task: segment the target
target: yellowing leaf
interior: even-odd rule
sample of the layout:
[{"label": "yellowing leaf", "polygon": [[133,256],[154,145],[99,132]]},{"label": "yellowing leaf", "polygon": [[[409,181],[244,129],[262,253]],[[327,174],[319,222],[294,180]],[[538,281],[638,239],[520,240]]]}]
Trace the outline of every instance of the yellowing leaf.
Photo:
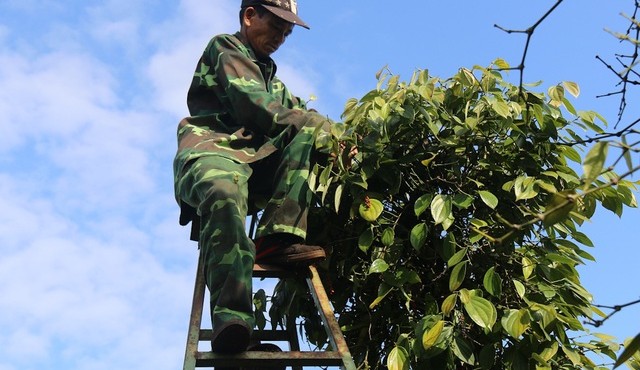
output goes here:
[{"label": "yellowing leaf", "polygon": [[503,59],[499,58],[495,60],[494,59],[493,63],[497,68],[502,69],[506,69],[510,68],[510,65]]},{"label": "yellowing leaf", "polygon": [[450,294],[443,302],[441,308],[444,315],[448,316],[450,313],[454,308],[457,301],[457,295],[455,294]]},{"label": "yellowing leaf", "polygon": [[519,310],[509,310],[501,320],[501,323],[503,327],[512,338],[519,339],[525,331],[529,328],[530,324],[530,316],[526,309]]},{"label": "yellowing leaf", "polygon": [[397,346],[392,349],[387,358],[387,368],[390,370],[408,370],[409,368],[408,354],[406,350],[402,347]]},{"label": "yellowing leaf", "polygon": [[529,278],[533,273],[535,265],[534,264],[529,258],[525,257],[523,257],[521,262],[522,262],[523,275],[524,275],[525,280],[528,280]]},{"label": "yellowing leaf", "polygon": [[562,349],[572,363],[576,366],[578,366],[582,364],[582,362],[579,354],[575,351],[565,346],[562,346]]},{"label": "yellowing leaf", "polygon": [[444,328],[445,321],[440,320],[430,329],[423,334],[422,341],[423,346],[425,350],[430,348],[436,343]]},{"label": "yellowing leaf", "polygon": [[382,213],[383,209],[383,204],[379,200],[371,198],[366,198],[364,202],[360,204],[359,209],[359,213],[361,217],[367,221],[372,222],[376,221]]},{"label": "yellowing leaf", "polygon": [[514,279],[513,282],[515,287],[518,294],[523,299],[526,293],[526,289],[523,283],[519,281]]},{"label": "yellowing leaf", "polygon": [[451,197],[444,195],[438,195],[434,197],[431,203],[431,213],[434,220],[436,224],[440,224],[444,222],[451,216],[452,210],[452,204]]},{"label": "yellowing leaf", "polygon": [[579,86],[575,82],[565,81],[562,83],[564,87],[573,97],[577,98],[580,94],[580,90]]},{"label": "yellowing leaf", "polygon": [[549,361],[556,355],[559,348],[558,342],[553,342],[552,344],[543,349],[543,350],[540,354],[540,355],[545,361]]}]

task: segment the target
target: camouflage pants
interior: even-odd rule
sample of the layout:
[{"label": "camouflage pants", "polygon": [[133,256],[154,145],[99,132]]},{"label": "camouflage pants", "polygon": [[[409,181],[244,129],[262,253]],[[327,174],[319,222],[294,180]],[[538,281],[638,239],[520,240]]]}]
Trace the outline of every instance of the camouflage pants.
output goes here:
[{"label": "camouflage pants", "polygon": [[260,198],[266,200],[256,237],[284,232],[296,235],[304,239],[306,235],[307,208],[312,196],[307,183],[313,146],[313,130],[306,127],[290,140],[284,140],[285,134],[273,141],[280,149],[265,159],[249,164],[216,155],[200,157],[188,165],[176,179],[176,190],[178,198],[196,209],[201,221],[199,245],[204,266],[205,279],[210,292],[212,323],[214,328],[222,323],[232,319],[243,319],[253,328],[254,320],[252,309],[252,272],[255,259],[255,244],[246,234],[245,223],[248,210]]}]

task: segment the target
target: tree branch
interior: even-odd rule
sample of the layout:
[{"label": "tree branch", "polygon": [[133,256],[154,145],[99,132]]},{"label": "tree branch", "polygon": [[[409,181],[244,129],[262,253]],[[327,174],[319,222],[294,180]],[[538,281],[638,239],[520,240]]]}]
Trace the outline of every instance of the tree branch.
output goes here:
[{"label": "tree branch", "polygon": [[[635,0],[635,9],[631,17],[621,14],[630,21],[630,25],[625,34],[620,34],[610,31],[611,34],[622,42],[627,41],[633,45],[633,52],[628,55],[616,54],[616,61],[621,65],[621,70],[617,71],[612,65],[599,56],[595,57],[604,64],[606,68],[615,74],[620,81],[615,86],[621,86],[618,91],[613,92],[597,96],[597,98],[613,96],[614,95],[620,95],[620,102],[618,112],[618,120],[614,128],[622,121],[627,105],[627,99],[628,87],[631,85],[640,85],[640,75],[635,69],[639,62],[640,34],[640,23],[638,20],[638,14],[640,7],[640,0]],[[628,59],[628,62],[623,61],[623,59]]]},{"label": "tree branch", "polygon": [[494,27],[495,27],[509,34],[514,33],[522,33],[527,35],[527,37],[521,61],[518,67],[513,68],[509,68],[509,70],[519,70],[520,74],[520,78],[519,89],[520,95],[522,95],[523,87],[524,73],[525,63],[531,39],[537,27],[565,0],[558,0],[536,23],[525,30],[517,30],[507,29],[494,23]]},{"label": "tree branch", "polygon": [[597,328],[601,326],[608,320],[613,316],[620,311],[625,308],[633,305],[640,304],[640,299],[635,301],[621,305],[609,306],[598,305],[594,305],[595,307],[605,309],[609,309],[614,310],[604,318],[600,320],[587,319],[589,320],[584,322],[586,324],[592,325]]}]

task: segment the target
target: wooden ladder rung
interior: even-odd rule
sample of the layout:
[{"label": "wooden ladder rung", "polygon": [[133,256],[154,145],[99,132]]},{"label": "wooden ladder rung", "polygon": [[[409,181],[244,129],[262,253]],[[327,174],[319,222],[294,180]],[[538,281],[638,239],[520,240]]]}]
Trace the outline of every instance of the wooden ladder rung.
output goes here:
[{"label": "wooden ladder rung", "polygon": [[210,352],[198,352],[196,355],[196,366],[248,366],[255,365],[258,360],[261,367],[281,367],[285,364],[292,366],[340,366],[344,363],[342,357],[338,352],[330,351],[300,351],[268,352],[249,351],[238,354],[232,355],[223,355]]},{"label": "wooden ladder rung", "polygon": [[[290,335],[288,331],[284,330],[254,330],[252,336],[252,340],[265,341],[287,341],[290,339]],[[213,334],[213,330],[209,329],[201,329],[199,337],[199,341],[211,341]]]}]

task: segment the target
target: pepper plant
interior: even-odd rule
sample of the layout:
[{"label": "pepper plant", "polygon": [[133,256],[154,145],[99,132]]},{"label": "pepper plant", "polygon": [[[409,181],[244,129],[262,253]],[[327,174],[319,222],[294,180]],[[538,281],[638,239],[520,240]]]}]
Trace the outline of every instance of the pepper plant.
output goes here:
[{"label": "pepper plant", "polygon": [[[320,267],[355,362],[363,369],[605,369],[602,364],[615,362],[619,347],[610,336],[589,333],[583,324],[584,319],[605,315],[592,305],[592,296],[581,284],[577,266],[594,259],[587,250],[595,245],[579,228],[601,207],[621,215],[625,206],[636,207],[635,186],[628,178],[634,170],[628,148],[604,141],[587,146],[581,135],[602,132],[606,121],[596,112],[577,112],[568,98],[579,94],[579,85],[566,81],[539,93],[507,82],[501,74],[507,63],[499,59],[488,68],[461,69],[450,79],[433,78],[426,70],[417,71],[408,83],[387,72],[380,72],[378,86],[362,98],[348,101],[343,115],[344,123],[334,125],[331,135],[317,138],[321,144],[333,144],[335,159],[315,166],[309,181],[319,200],[311,212],[309,241],[330,248],[330,258]],[[326,339],[320,321],[305,294],[292,294],[302,286],[287,280],[276,287],[271,313],[274,324],[285,314],[301,315],[309,341],[321,346]],[[611,149],[620,148],[630,171],[619,176],[604,164]],[[358,154],[350,160],[344,146],[358,148]]]}]

